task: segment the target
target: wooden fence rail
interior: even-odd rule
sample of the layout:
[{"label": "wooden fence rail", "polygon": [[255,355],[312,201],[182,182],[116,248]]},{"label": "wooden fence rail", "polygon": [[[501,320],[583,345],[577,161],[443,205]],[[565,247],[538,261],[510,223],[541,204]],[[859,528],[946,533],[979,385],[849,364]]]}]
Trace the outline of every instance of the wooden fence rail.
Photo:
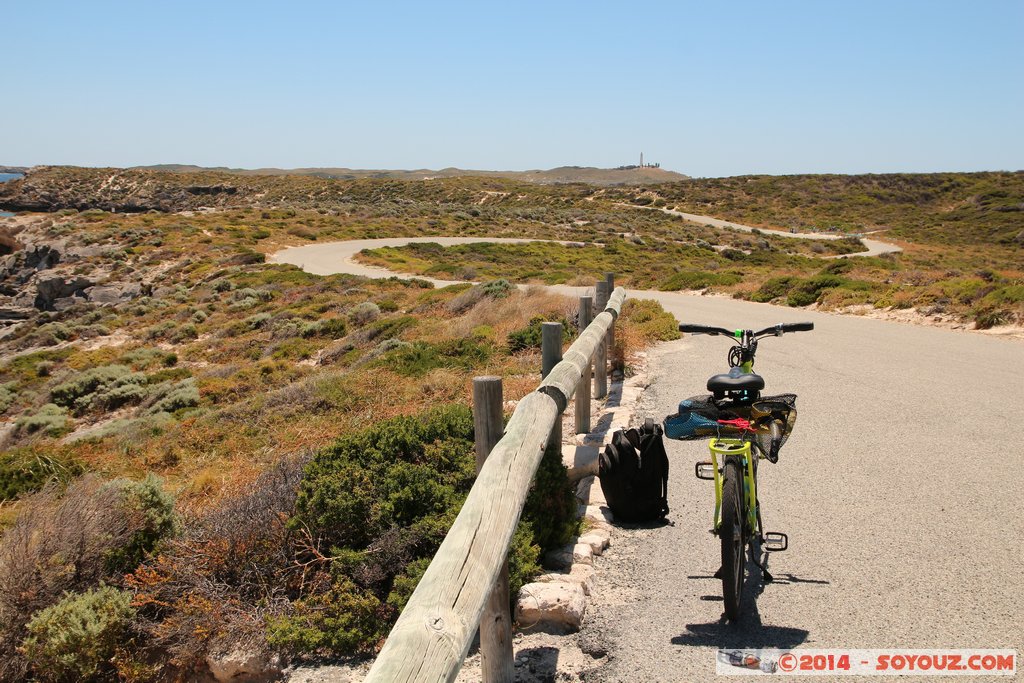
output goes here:
[{"label": "wooden fence rail", "polygon": [[501,438],[489,453],[459,514],[390,633],[365,681],[375,683],[452,681],[456,677],[477,630],[487,599],[506,562],[507,552],[531,484],[552,431],[586,371],[589,382],[589,365],[612,327],[626,296],[622,287],[606,298],[606,306],[580,335],[538,387],[519,402]]}]

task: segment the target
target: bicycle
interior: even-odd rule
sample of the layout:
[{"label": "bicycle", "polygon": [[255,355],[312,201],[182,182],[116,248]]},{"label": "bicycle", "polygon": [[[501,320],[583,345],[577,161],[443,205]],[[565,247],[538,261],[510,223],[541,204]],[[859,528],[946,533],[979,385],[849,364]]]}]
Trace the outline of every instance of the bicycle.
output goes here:
[{"label": "bicycle", "polygon": [[758,340],[791,332],[814,330],[812,322],[780,324],[757,331],[735,330],[692,324],[679,324],[680,332],[726,336],[735,342],[728,355],[729,373],[713,375],[706,383],[710,396],[697,396],[680,402],[677,414],[666,417],[664,424],[666,437],[682,440],[712,437],[709,446],[711,460],[695,463],[695,474],[699,479],[715,481],[715,508],[712,532],[720,538],[722,565],[714,577],[722,580],[726,616],[731,622],[739,619],[746,564],[744,551],[749,548],[751,561],[760,569],[765,584],[774,580],[767,568],[767,553],[785,551],[788,547],[788,536],[782,532],[764,532],[757,486],[757,463],[761,458],[777,463],[779,451],[791,432],[796,420],[795,393],[763,397],[764,379],[753,372]]}]

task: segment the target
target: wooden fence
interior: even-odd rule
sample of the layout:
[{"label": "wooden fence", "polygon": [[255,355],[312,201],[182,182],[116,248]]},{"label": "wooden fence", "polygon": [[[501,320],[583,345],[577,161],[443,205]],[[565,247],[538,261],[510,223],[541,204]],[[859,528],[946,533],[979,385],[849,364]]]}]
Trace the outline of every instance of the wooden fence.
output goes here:
[{"label": "wooden fence", "polygon": [[[485,683],[495,683],[513,680],[506,556],[533,478],[550,439],[560,449],[560,417],[585,377],[585,401],[577,400],[576,428],[589,431],[591,362],[595,363],[595,398],[606,396],[606,346],[626,295],[622,287],[612,291],[611,275],[597,287],[597,314],[560,359],[561,333],[555,351],[550,343],[545,351],[545,375],[539,387],[519,402],[501,438],[493,443],[501,431],[500,379],[495,390],[493,378],[478,378],[474,386],[479,474],[461,510],[391,632],[365,680],[369,683],[391,683],[411,681],[452,681],[456,677],[479,626]],[[587,320],[582,311],[591,304],[588,296],[581,299],[581,320]],[[486,607],[488,617],[485,624],[480,623]]]}]

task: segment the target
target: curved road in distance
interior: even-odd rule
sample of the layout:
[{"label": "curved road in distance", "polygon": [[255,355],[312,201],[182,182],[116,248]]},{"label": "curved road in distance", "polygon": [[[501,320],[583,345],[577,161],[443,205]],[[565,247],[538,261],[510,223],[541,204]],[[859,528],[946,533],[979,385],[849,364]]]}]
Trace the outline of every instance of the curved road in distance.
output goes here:
[{"label": "curved road in distance", "polygon": [[[708,457],[705,442],[667,442],[671,465],[669,490],[670,526],[617,530],[612,546],[598,562],[597,586],[579,640],[586,649],[608,651],[609,662],[586,681],[715,681],[715,652],[718,647],[967,648],[1010,648],[1024,654],[1024,585],[1021,548],[1024,537],[1024,448],[1021,444],[1019,395],[1024,383],[1024,346],[1019,341],[873,319],[835,315],[729,299],[662,292],[629,291],[631,297],[656,299],[680,321],[756,329],[780,322],[814,321],[815,331],[762,340],[756,362],[770,392],[797,392],[800,419],[777,464],[762,463],[760,481],[766,528],[789,533],[790,550],[772,557],[770,568],[777,580],[759,592],[758,582],[748,579],[742,626],[722,624],[721,583],[711,577],[719,565],[719,543],[708,532],[714,505],[711,483],[694,479],[693,463]],[[691,336],[656,348],[650,358],[651,381],[636,415],[660,418],[674,411],[679,399],[703,393],[705,378],[724,369],[728,341],[717,337]],[[279,253],[273,261],[304,264],[312,272],[356,272],[335,245],[319,244]],[[575,297],[586,289],[559,285],[553,289]],[[369,242],[359,240],[343,249],[354,254]],[[370,277],[393,275],[378,268]]]},{"label": "curved road in distance", "polygon": [[[790,232],[782,230],[767,228],[758,228],[708,216],[693,214],[667,208],[643,206],[619,203],[620,206],[652,210],[659,210],[667,214],[681,217],[688,221],[713,227],[751,233],[755,231],[765,234],[787,238],[826,241],[836,241],[850,236],[827,233]],[[903,251],[902,247],[883,241],[859,237],[861,243],[866,247],[866,251],[839,255],[820,257],[826,259],[843,258],[851,256],[863,257],[868,256],[876,256],[888,253],[895,253]]]},{"label": "curved road in distance", "polygon": [[[414,277],[428,281],[439,287],[465,283],[462,281],[442,280],[393,272],[387,269],[358,262],[354,258],[361,250],[403,246],[413,243],[436,243],[445,247],[476,243],[497,243],[520,244],[538,241],[554,241],[509,238],[465,237],[442,237],[438,236],[367,239],[320,243],[288,248],[269,255],[268,262],[295,265],[312,274],[325,275],[344,273],[379,279],[395,276]],[[572,241],[556,241],[561,244],[580,244]]]}]

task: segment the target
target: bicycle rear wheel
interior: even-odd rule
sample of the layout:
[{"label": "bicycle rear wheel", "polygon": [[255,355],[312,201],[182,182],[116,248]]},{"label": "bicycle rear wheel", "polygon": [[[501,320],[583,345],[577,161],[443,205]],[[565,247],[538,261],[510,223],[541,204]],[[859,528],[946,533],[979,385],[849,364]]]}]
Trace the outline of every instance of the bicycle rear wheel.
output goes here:
[{"label": "bicycle rear wheel", "polygon": [[738,458],[730,457],[725,463],[723,470],[721,523],[719,533],[721,544],[723,595],[726,616],[731,621],[738,621],[745,573],[743,498],[743,476],[742,463]]}]

